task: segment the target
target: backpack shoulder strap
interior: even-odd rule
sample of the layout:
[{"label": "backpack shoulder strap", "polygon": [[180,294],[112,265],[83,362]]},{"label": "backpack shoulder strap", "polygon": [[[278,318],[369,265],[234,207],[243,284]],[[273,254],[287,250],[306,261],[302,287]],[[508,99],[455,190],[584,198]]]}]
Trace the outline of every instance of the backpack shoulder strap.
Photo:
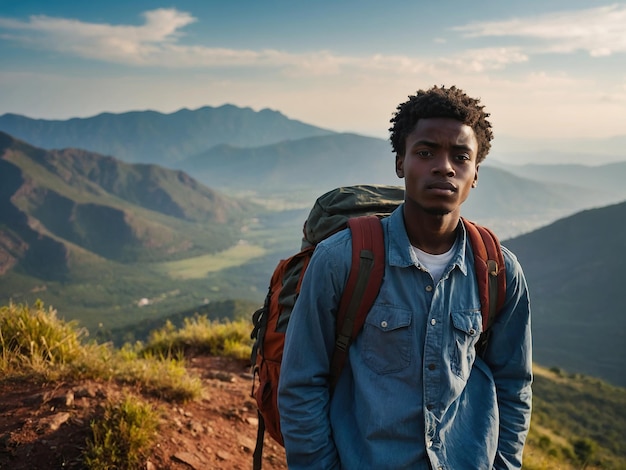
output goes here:
[{"label": "backpack shoulder strap", "polygon": [[480,296],[483,332],[487,331],[494,321],[497,314],[504,304],[506,296],[506,280],[504,259],[498,238],[491,230],[467,220],[463,220],[474,254],[474,261]]},{"label": "backpack shoulder strap", "polygon": [[385,251],[382,224],[378,216],[363,216],[349,219],[348,226],[352,233],[352,261],[349,276],[341,298],[337,315],[337,336],[331,364],[331,389],[336,385],[347,355],[348,348],[363,326],[366,317],[377,296],[381,286],[385,268]]}]

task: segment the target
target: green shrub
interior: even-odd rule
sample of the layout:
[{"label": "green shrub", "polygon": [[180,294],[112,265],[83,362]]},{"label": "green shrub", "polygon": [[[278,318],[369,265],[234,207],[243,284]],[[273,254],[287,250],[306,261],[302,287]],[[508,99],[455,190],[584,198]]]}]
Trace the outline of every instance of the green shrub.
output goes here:
[{"label": "green shrub", "polygon": [[202,388],[202,381],[197,377],[190,375],[185,366],[184,358],[157,356],[148,352],[138,352],[138,347],[127,346],[121,349],[117,357],[115,371],[115,379],[120,382],[140,386],[145,393],[164,399],[182,402],[191,400],[201,396]]},{"label": "green shrub", "polygon": [[578,460],[582,464],[582,468],[584,468],[591,462],[595,455],[598,447],[596,442],[588,438],[580,438],[582,439],[577,439],[572,442],[574,452]]},{"label": "green shrub", "polygon": [[139,355],[140,344],[134,347],[128,346],[118,350],[113,348],[111,344],[83,343],[82,339],[87,336],[87,331],[77,328],[76,322],[66,322],[57,318],[55,309],[44,309],[42,302],[38,302],[31,307],[12,304],[0,308],[0,371],[4,377],[27,375],[41,377],[47,380],[91,378],[97,380],[113,380],[138,387],[148,394],[175,401],[187,401],[201,396],[201,384],[200,379],[189,374],[183,360],[164,355],[144,353]]},{"label": "green shrub", "polygon": [[152,332],[142,353],[165,356],[193,354],[197,353],[214,355],[227,356],[238,358],[249,358],[252,344],[250,337],[251,326],[249,322],[243,320],[218,322],[209,320],[206,316],[197,316],[185,319],[183,327],[177,330],[169,321],[163,328]]},{"label": "green shrub", "polygon": [[104,413],[101,419],[92,421],[91,428],[93,435],[87,442],[87,447],[84,454],[84,461],[88,469],[95,470],[127,469],[129,470],[141,468],[144,464],[143,460],[157,436],[158,416],[151,406],[136,397],[127,396],[121,403],[108,403],[105,407]]},{"label": "green shrub", "polygon": [[76,360],[83,353],[82,338],[87,335],[86,330],[77,328],[76,322],[66,322],[57,318],[55,310],[51,308],[45,309],[42,302],[36,302],[31,309],[26,305],[11,303],[7,306],[0,307],[0,345],[2,356],[2,361],[0,365],[5,373],[10,372],[28,371],[41,372],[52,366],[61,366],[69,364]]}]

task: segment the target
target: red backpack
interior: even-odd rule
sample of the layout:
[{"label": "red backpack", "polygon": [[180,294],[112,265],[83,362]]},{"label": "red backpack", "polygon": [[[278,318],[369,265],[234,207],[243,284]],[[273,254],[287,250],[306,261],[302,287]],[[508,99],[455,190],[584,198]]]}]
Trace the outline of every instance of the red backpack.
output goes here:
[{"label": "red backpack", "polygon": [[[266,430],[275,441],[283,445],[277,401],[277,391],[286,330],[290,315],[298,295],[304,273],[317,243],[343,228],[350,228],[352,237],[352,262],[347,283],[341,298],[337,315],[337,334],[330,372],[332,388],[339,378],[350,344],[359,333],[367,315],[379,292],[385,270],[385,252],[381,218],[390,214],[404,200],[404,191],[401,187],[360,185],[335,189],[318,198],[304,225],[304,237],[300,252],[280,262],[274,271],[263,307],[256,311],[252,317],[254,328],[251,336],[255,341],[252,353],[253,381],[252,396],[257,403],[259,419],[256,447],[253,458],[253,469],[261,469],[264,435]],[[475,267],[479,288],[484,332],[477,347],[480,353],[486,346],[488,329],[504,302],[505,292],[504,262],[498,239],[490,230],[463,219],[474,253]]]}]

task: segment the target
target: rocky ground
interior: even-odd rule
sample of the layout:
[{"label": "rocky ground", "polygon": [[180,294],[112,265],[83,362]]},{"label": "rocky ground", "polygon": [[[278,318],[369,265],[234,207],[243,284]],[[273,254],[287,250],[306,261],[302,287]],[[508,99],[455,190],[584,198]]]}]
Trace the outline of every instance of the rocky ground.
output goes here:
[{"label": "rocky ground", "polygon": [[[252,469],[252,453],[256,442],[257,418],[255,404],[250,395],[252,383],[247,364],[241,361],[218,357],[194,357],[189,362],[189,368],[202,378],[205,392],[203,398],[186,404],[170,403],[154,400],[154,405],[160,408],[162,417],[157,442],[143,466],[146,470],[167,469]],[[81,454],[90,435],[90,420],[98,415],[107,399],[119,396],[126,391],[116,384],[94,382],[37,384],[30,381],[1,381],[0,386],[0,469],[14,470],[83,469]],[[266,436],[263,469],[287,469],[283,449]]]}]

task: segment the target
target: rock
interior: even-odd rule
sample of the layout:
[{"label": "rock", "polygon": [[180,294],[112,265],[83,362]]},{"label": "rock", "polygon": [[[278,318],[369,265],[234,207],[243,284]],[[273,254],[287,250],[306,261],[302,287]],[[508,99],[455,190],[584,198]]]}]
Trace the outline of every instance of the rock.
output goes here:
[{"label": "rock", "polygon": [[202,424],[196,421],[194,421],[190,420],[187,424],[187,428],[191,431],[192,435],[196,436],[204,432],[204,428]]},{"label": "rock", "polygon": [[222,450],[218,450],[216,453],[217,458],[222,461],[228,461],[232,459],[232,455]]},{"label": "rock", "polygon": [[214,372],[209,372],[208,377],[208,378],[217,380],[222,382],[226,382],[230,383],[235,382],[235,376],[232,374],[226,372],[220,371],[212,371]]},{"label": "rock", "polygon": [[238,445],[246,452],[251,452],[255,449],[256,443],[254,440],[243,436],[240,436],[238,440]]},{"label": "rock", "polygon": [[40,423],[40,427],[47,427],[52,431],[56,431],[66,422],[70,419],[70,413],[66,412],[61,412],[46,418],[42,419]]},{"label": "rock", "polygon": [[46,399],[50,404],[52,409],[56,409],[58,407],[72,407],[74,404],[74,392],[70,390],[67,393],[50,396]]},{"label": "rock", "polygon": [[74,394],[71,390],[67,392],[65,396],[65,405],[66,407],[70,407],[74,406],[75,395]]},{"label": "rock", "polygon": [[236,408],[231,408],[227,410],[222,414],[227,418],[233,419],[235,418],[239,418],[241,414],[240,410]]},{"label": "rock", "polygon": [[196,470],[200,470],[200,469],[204,468],[202,461],[195,455],[191,453],[187,452],[181,452],[172,456],[172,459],[181,463],[188,465],[192,468]]},{"label": "rock", "polygon": [[97,396],[97,392],[96,387],[92,384],[88,384],[84,386],[79,388],[77,388],[74,392],[75,396],[79,398],[94,398]]}]

